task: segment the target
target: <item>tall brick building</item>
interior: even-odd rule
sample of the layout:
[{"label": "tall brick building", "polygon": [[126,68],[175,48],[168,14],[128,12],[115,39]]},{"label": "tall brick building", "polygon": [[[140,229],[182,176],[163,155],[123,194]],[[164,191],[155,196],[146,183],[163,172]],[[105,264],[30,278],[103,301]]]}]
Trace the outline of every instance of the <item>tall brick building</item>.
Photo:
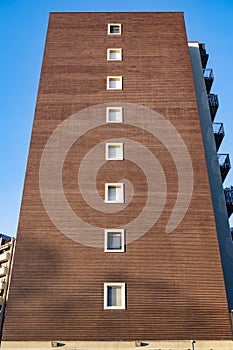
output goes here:
[{"label": "tall brick building", "polygon": [[231,341],[232,336],[229,312],[232,298],[230,273],[227,267],[231,258],[225,243],[230,237],[227,211],[222,183],[227,167],[219,168],[215,142],[221,142],[221,133],[213,133],[212,124],[217,105],[217,96],[210,93],[212,76],[211,71],[203,73],[208,56],[203,45],[188,42],[182,13],[51,13],[50,18],[38,95],[20,217],[11,286],[5,321],[2,346],[15,347],[30,342],[31,347],[63,345],[75,348],[89,348],[87,342],[113,347],[120,341],[127,341],[127,347],[144,345],[159,341],[159,348],[174,347],[164,342],[180,341],[179,347],[186,349],[189,341]]}]

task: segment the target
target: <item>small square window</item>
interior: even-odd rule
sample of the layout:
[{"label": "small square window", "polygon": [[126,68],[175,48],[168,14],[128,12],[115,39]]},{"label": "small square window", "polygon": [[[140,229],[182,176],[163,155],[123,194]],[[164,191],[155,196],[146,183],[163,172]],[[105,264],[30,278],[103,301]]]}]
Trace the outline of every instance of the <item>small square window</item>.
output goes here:
[{"label": "small square window", "polygon": [[110,76],[108,77],[107,78],[107,90],[122,90],[122,76]]},{"label": "small square window", "polygon": [[124,229],[105,229],[105,235],[104,239],[105,243],[104,250],[106,252],[124,252],[125,250],[125,236]]},{"label": "small square window", "polygon": [[124,309],[126,308],[125,295],[125,283],[104,283],[104,309]]},{"label": "small square window", "polygon": [[114,61],[121,61],[122,59],[122,49],[120,48],[114,48],[110,49],[107,49],[107,60]]},{"label": "small square window", "polygon": [[123,160],[123,143],[106,143],[106,160]]},{"label": "small square window", "polygon": [[108,35],[121,35],[121,24],[117,24],[113,23],[114,24],[108,24]]},{"label": "small square window", "polygon": [[107,122],[116,123],[121,123],[123,120],[123,111],[122,107],[107,107],[106,110],[106,120]]},{"label": "small square window", "polygon": [[124,203],[124,184],[122,183],[106,183],[105,186],[105,202],[108,203]]}]

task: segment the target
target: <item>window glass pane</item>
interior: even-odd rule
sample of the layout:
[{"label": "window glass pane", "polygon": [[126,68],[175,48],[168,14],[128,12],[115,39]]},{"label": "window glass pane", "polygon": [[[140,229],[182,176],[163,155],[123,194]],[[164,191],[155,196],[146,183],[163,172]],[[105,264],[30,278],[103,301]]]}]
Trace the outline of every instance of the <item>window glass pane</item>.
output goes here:
[{"label": "window glass pane", "polygon": [[118,59],[119,61],[121,58],[120,50],[110,50],[109,57],[110,59],[114,60]]},{"label": "window glass pane", "polygon": [[117,52],[118,53],[117,51],[112,51],[114,50],[110,51],[110,59],[116,59],[118,56]]},{"label": "window glass pane", "polygon": [[122,108],[112,107],[113,108],[108,108],[107,111],[107,121],[110,122],[122,122]]},{"label": "window glass pane", "polygon": [[110,33],[119,33],[120,31],[120,26],[118,25],[111,25],[110,28]]},{"label": "window glass pane", "polygon": [[119,286],[109,286],[107,289],[107,306],[121,306],[121,287]]},{"label": "window glass pane", "polygon": [[116,88],[117,86],[117,81],[119,80],[112,78],[110,78],[109,83],[109,88]]},{"label": "window glass pane", "polygon": [[115,201],[116,199],[117,192],[117,188],[112,186],[109,186],[108,189],[108,200],[111,201]]},{"label": "window glass pane", "polygon": [[115,287],[116,289],[116,306],[121,306],[122,302],[121,301],[121,295],[122,295],[121,291],[121,287]]},{"label": "window glass pane", "polygon": [[109,121],[116,121],[117,119],[117,110],[112,110],[114,109],[110,110],[109,111]]},{"label": "window glass pane", "polygon": [[122,247],[122,238],[121,240],[122,235],[121,233],[115,232],[108,232],[107,241],[107,245],[108,249],[121,249]]},{"label": "window glass pane", "polygon": [[114,146],[110,146],[109,144],[108,149],[108,158],[113,159],[115,159],[117,156],[117,148],[119,148],[119,147],[112,145]]},{"label": "window glass pane", "polygon": [[114,296],[115,298],[113,291],[113,287],[107,287],[107,306],[115,306],[116,302],[117,301],[113,299],[115,299]]}]

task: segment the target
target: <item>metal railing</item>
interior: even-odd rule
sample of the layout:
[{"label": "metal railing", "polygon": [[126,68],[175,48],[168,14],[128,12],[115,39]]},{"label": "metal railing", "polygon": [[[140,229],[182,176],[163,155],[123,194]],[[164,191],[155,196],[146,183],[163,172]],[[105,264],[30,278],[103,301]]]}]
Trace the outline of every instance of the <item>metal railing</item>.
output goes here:
[{"label": "metal railing", "polygon": [[218,154],[218,157],[219,165],[221,168],[225,168],[230,169],[231,167],[229,154]]},{"label": "metal railing", "polygon": [[209,79],[213,80],[214,79],[213,70],[214,69],[203,69],[203,75],[205,79]]},{"label": "metal railing", "polygon": [[213,125],[213,130],[214,134],[219,135],[220,135],[224,136],[225,134],[224,130],[223,123],[215,123],[211,124]]},{"label": "metal railing", "polygon": [[203,43],[199,43],[199,48],[201,56],[202,55],[206,55],[206,53],[205,44]]},{"label": "metal railing", "polygon": [[212,94],[208,94],[208,100],[210,107],[217,107],[219,106],[218,95],[214,94],[210,93]]},{"label": "metal railing", "polygon": [[231,226],[230,230],[232,239],[233,242],[233,228]]},{"label": "metal railing", "polygon": [[204,68],[206,68],[207,63],[209,55],[206,53],[205,44],[203,43],[199,43],[199,48],[201,59],[203,69]]},{"label": "metal railing", "polygon": [[[231,186],[229,187],[224,189],[224,192],[227,205],[229,205],[233,206],[233,186]],[[233,231],[233,228],[230,229]]]}]

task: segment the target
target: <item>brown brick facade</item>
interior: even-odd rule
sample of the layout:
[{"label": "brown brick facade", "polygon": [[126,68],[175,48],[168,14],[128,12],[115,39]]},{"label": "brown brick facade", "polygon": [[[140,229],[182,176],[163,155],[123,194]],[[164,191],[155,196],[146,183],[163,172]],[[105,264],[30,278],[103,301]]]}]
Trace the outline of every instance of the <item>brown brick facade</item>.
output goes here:
[{"label": "brown brick facade", "polygon": [[[51,13],[39,89],[19,225],[12,280],[3,335],[3,340],[48,340],[53,339],[76,340],[102,340],[106,341],[143,339],[164,340],[203,339],[231,339],[231,331],[208,179],[189,55],[185,29],[182,13]],[[154,226],[142,237],[127,245],[125,254],[104,253],[104,249],[85,246],[70,239],[60,232],[47,215],[41,199],[39,184],[39,170],[42,153],[49,138],[56,128],[71,115],[96,104],[112,104],[116,102],[139,104],[158,112],[174,126],[181,136],[191,156],[194,175],[194,187],[191,203],[183,220],[171,234],[165,233],[168,220],[177,198],[178,182],[176,167],[171,155],[160,141],[147,131],[126,123],[102,125],[89,131],[73,144],[66,156],[63,166],[62,183],[67,200],[74,213],[94,227],[120,227],[126,225],[139,215],[145,205],[148,193],[148,184],[143,170],[130,160],[124,159],[119,167],[119,162],[107,162],[98,171],[96,185],[99,194],[104,200],[104,183],[117,182],[121,179],[129,179],[134,189],[134,195],[129,205],[117,213],[110,214],[98,212],[85,203],[77,185],[77,175],[83,158],[94,146],[111,138],[119,139],[126,138],[144,145],[159,161],[165,175],[168,193],[163,211]],[[103,310],[103,286],[104,282],[126,282],[126,310]],[[123,76],[123,91],[106,91],[106,76]],[[109,62],[106,57],[107,48],[123,48],[123,61]],[[122,23],[122,36],[107,36],[107,23]],[[66,216],[60,213],[61,220],[67,221]],[[84,121],[88,127],[89,120]]]}]

